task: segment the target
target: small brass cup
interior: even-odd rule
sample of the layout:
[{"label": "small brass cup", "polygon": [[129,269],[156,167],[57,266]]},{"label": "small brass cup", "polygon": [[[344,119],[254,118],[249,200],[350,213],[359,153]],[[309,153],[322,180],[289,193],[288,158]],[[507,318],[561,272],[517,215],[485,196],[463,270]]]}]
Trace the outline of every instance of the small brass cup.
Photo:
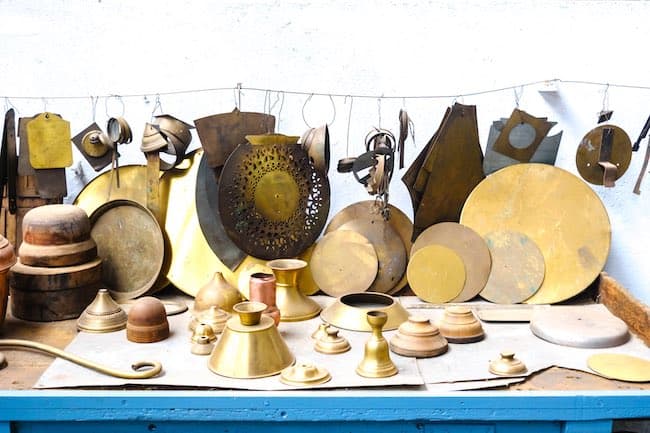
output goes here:
[{"label": "small brass cup", "polygon": [[266,304],[260,302],[250,301],[246,301],[234,305],[233,309],[239,316],[241,324],[247,326],[251,326],[259,324],[261,317],[263,311],[267,308]]}]

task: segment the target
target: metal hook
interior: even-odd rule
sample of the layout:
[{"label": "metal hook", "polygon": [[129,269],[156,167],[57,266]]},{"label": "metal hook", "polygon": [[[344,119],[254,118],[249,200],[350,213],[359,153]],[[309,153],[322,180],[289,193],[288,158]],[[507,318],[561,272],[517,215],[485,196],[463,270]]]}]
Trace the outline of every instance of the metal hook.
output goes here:
[{"label": "metal hook", "polygon": [[241,111],[241,102],[242,88],[242,84],[243,83],[239,82],[236,87],[237,95],[237,99],[236,106],[239,111]]},{"label": "metal hook", "polygon": [[348,96],[350,99],[350,104],[348,116],[347,130],[346,137],[346,156],[350,156],[349,149],[349,145],[350,139],[349,141],[350,132],[351,118],[353,103],[353,97],[349,95],[346,95],[344,99],[344,104],[348,103],[347,102]]},{"label": "metal hook", "polygon": [[601,112],[606,112],[608,108],[609,97],[608,94],[609,89],[610,85],[609,83],[606,83],[605,88],[603,93],[602,108]]},{"label": "metal hook", "polygon": [[123,117],[125,112],[125,105],[120,95],[110,95],[106,97],[105,98],[105,111],[106,117],[110,118],[114,116],[109,115],[109,111],[108,107],[109,101],[112,97],[113,98],[117,99],[119,103],[120,102],[122,108],[120,117]]},{"label": "metal hook", "polygon": [[378,126],[381,130],[381,123],[382,119],[381,110],[381,106],[382,98],[380,97],[381,98],[377,98],[378,119]]},{"label": "metal hook", "polygon": [[40,98],[42,99],[43,105],[43,112],[47,112],[48,101],[47,100],[45,97]]},{"label": "metal hook", "polygon": [[92,122],[95,123],[96,121],[96,110],[97,106],[98,98],[97,96],[90,96],[91,102],[91,106]]},{"label": "metal hook", "polygon": [[164,113],[161,103],[160,96],[160,94],[156,94],[156,98],[155,99],[154,104],[151,115],[151,121],[153,121],[156,111],[159,110],[161,115]]},{"label": "metal hook", "polygon": [[308,128],[312,128],[312,126],[307,122],[305,114],[305,108],[313,96],[313,93],[309,95],[304,102],[302,109],[302,117],[305,124]]},{"label": "metal hook", "polygon": [[520,100],[521,96],[523,93],[523,86],[520,87],[521,93],[518,93],[517,89],[515,86],[513,89],[515,102],[515,106],[518,110],[520,105]]}]

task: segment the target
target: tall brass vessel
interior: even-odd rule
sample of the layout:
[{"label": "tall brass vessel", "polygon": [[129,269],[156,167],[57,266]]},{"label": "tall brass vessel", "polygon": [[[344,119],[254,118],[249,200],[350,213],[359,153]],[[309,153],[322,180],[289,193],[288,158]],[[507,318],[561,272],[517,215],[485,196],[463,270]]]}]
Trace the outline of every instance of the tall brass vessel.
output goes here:
[{"label": "tall brass vessel", "polygon": [[244,302],[237,304],[233,308],[237,315],[229,320],[209,359],[208,366],[211,371],[222,376],[244,379],[271,376],[279,373],[285,368],[293,364],[295,359],[275,326],[272,318],[261,314],[266,308],[265,304],[258,302]]},{"label": "tall brass vessel", "polygon": [[276,304],[281,312],[281,321],[300,321],[309,319],[315,317],[321,311],[321,307],[313,300],[302,293],[298,288],[298,280],[299,272],[307,266],[307,262],[297,259],[278,259],[267,262],[267,264],[274,272],[276,279]]},{"label": "tall brass vessel", "polygon": [[367,313],[367,319],[373,333],[364,348],[364,357],[356,369],[357,374],[364,377],[373,378],[379,378],[392,376],[398,373],[398,370],[390,358],[389,351],[389,345],[382,333],[382,328],[386,323],[388,318],[386,312],[376,311],[371,311]]}]

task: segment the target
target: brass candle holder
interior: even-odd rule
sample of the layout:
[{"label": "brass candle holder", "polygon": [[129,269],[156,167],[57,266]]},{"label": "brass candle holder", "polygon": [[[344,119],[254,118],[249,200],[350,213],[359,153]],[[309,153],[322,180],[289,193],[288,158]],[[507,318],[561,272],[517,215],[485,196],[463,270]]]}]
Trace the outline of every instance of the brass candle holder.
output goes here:
[{"label": "brass candle holder", "polygon": [[281,321],[300,321],[309,319],[315,317],[321,311],[321,307],[313,300],[302,293],[298,288],[298,280],[299,272],[307,266],[307,262],[297,259],[277,259],[266,263],[274,272],[276,279],[276,303],[281,313]]},{"label": "brass candle holder", "polygon": [[364,357],[356,369],[356,373],[361,376],[371,378],[376,378],[389,377],[398,373],[398,370],[390,358],[389,351],[389,345],[382,333],[382,329],[388,318],[386,312],[376,311],[371,311],[367,313],[367,320],[372,330],[372,333],[364,348]]}]

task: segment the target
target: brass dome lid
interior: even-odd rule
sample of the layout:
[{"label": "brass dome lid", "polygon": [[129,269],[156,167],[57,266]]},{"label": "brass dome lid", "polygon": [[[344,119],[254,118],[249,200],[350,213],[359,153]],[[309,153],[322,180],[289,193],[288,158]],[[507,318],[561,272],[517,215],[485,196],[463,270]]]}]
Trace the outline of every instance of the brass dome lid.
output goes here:
[{"label": "brass dome lid", "polygon": [[169,325],[165,308],[161,301],[153,297],[144,297],[137,300],[133,305],[128,315],[127,324],[127,340],[138,343],[149,343],[164,340],[169,336]]},{"label": "brass dome lid", "polygon": [[338,354],[346,352],[351,349],[349,342],[343,337],[338,335],[339,330],[330,326],[326,326],[325,331],[325,335],[316,340],[314,347],[314,349],[318,352],[326,354]]},{"label": "brass dome lid", "polygon": [[294,386],[311,386],[325,383],[331,380],[331,375],[326,369],[310,363],[300,363],[283,369],[281,373],[280,380],[283,384]]},{"label": "brass dome lid", "polygon": [[220,334],[223,330],[227,321],[230,317],[230,314],[219,308],[213,305],[206,310],[198,312],[191,321],[189,326],[190,330],[194,331],[197,325],[201,323],[211,327],[215,335],[216,334]]},{"label": "brass dome lid", "polygon": [[527,372],[527,368],[522,361],[516,358],[514,352],[506,351],[500,353],[500,358],[490,361],[489,368],[490,373],[501,376],[509,376],[522,375]]}]

